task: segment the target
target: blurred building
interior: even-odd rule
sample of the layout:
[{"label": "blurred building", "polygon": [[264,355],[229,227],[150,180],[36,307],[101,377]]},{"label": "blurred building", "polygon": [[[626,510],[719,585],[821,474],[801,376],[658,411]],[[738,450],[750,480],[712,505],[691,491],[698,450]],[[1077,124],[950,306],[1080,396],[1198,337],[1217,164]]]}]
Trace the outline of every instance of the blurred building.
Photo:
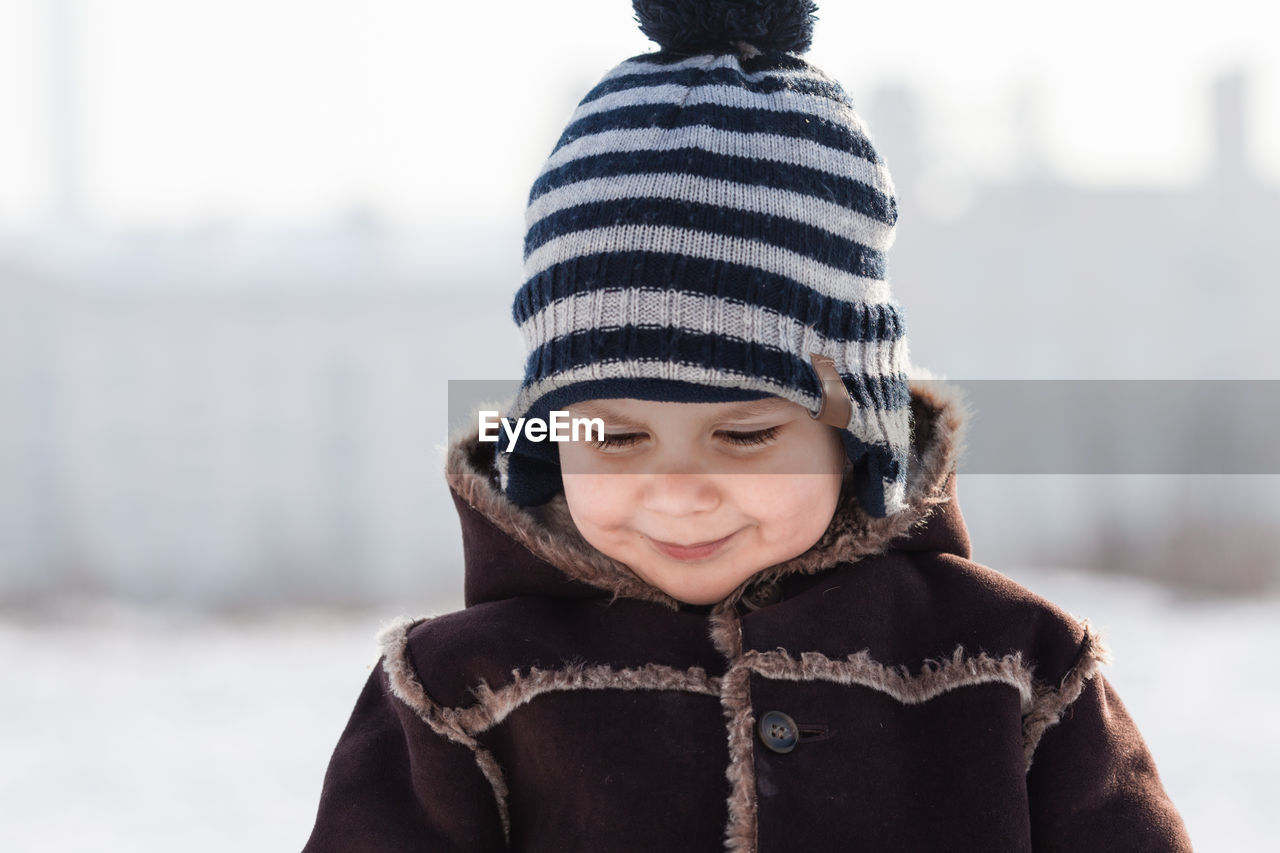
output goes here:
[{"label": "blurred building", "polygon": [[[462,573],[456,523],[440,472],[448,378],[518,378],[523,355],[508,309],[519,275],[518,233],[392,234],[368,216],[356,216],[324,231],[250,235],[220,228],[181,234],[110,235],[73,227],[50,233],[0,236],[0,596],[15,599],[74,590],[223,604],[282,601],[361,602],[458,594]],[[891,271],[910,324],[914,361],[953,378],[1268,378],[1280,352],[1274,331],[1280,192],[1258,181],[1244,155],[1243,80],[1234,77],[1216,87],[1216,159],[1200,183],[1182,190],[1089,190],[1055,181],[1028,130],[1024,173],[1017,181],[972,187],[959,208],[929,199],[920,140],[925,124],[908,92],[884,94],[870,118],[900,186],[903,216]],[[1157,537],[1177,507],[1156,495],[1076,483],[1046,485],[1029,502],[1024,489],[975,481],[962,502],[975,528],[978,559],[1117,562],[1096,549],[1099,529]],[[1249,511],[1269,530],[1280,510],[1269,486],[1256,484]],[[1242,514],[1211,489],[1195,513]],[[63,209],[76,207],[70,188]]]}]

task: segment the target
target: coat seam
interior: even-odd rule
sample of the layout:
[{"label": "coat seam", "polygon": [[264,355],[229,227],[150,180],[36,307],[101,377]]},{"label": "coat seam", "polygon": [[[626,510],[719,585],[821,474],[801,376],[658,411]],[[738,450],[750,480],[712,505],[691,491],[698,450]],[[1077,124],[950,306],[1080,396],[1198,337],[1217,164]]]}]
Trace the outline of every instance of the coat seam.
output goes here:
[{"label": "coat seam", "polygon": [[532,667],[524,674],[518,669],[512,670],[512,682],[494,691],[483,679],[472,691],[477,700],[472,706],[444,706],[429,696],[420,681],[408,650],[408,633],[430,618],[403,618],[389,625],[379,635],[383,664],[393,694],[419,716],[437,734],[471,749],[478,767],[492,788],[501,820],[506,844],[510,844],[509,792],[501,766],[492,752],[479,743],[477,737],[501,723],[515,710],[538,696],[551,692],[577,690],[668,690],[719,697],[722,692],[721,679],[708,676],[702,667],[692,667],[684,670],[653,663],[637,668],[616,668],[605,665],[587,666],[576,663],[554,671]]},{"label": "coat seam", "polygon": [[1080,621],[1084,633],[1078,653],[1072,665],[1056,687],[1049,685],[1038,685],[1032,707],[1023,720],[1023,732],[1025,771],[1030,771],[1038,745],[1046,732],[1060,722],[1066,712],[1084,691],[1089,681],[1099,673],[1099,667],[1112,661],[1111,651],[1104,642],[1099,631],[1085,618]]},{"label": "coat seam", "polygon": [[683,670],[659,664],[649,664],[636,668],[616,668],[606,665],[573,664],[559,669],[547,670],[531,667],[525,674],[518,669],[512,670],[512,682],[494,691],[484,680],[471,690],[477,701],[474,705],[450,709],[463,730],[473,735],[485,732],[504,721],[512,712],[539,696],[553,692],[580,690],[667,690],[719,697],[721,689],[719,677],[708,677],[702,667],[693,667]]},{"label": "coat seam", "polygon": [[729,760],[724,773],[731,789],[726,804],[728,814],[724,838],[725,849],[734,853],[749,853],[756,849],[757,827],[757,804],[755,796],[754,743],[752,736],[755,723],[750,697],[750,670],[741,664],[743,640],[742,623],[735,609],[734,599],[730,597],[716,605],[709,619],[709,636],[714,647],[726,657],[729,667],[722,680],[721,706],[725,720],[727,745]]},{"label": "coat seam", "polygon": [[996,659],[983,652],[977,655],[966,655],[963,645],[957,645],[951,657],[942,661],[931,659],[925,661],[919,674],[912,675],[906,666],[889,666],[875,661],[865,649],[841,659],[829,657],[819,652],[803,652],[798,659],[781,650],[762,652],[751,650],[742,654],[743,665],[761,676],[777,680],[804,681],[826,681],[849,686],[863,686],[887,695],[906,705],[923,704],[953,689],[991,683],[1006,684],[1019,692],[1021,713],[1030,712],[1034,695],[1033,672],[1023,663],[1020,651]]},{"label": "coat seam", "polygon": [[969,655],[959,643],[949,658],[927,659],[915,675],[905,666],[878,663],[867,648],[839,659],[817,652],[803,652],[797,658],[783,649],[767,651],[743,650],[742,622],[730,604],[724,603],[712,611],[710,633],[714,645],[729,659],[730,667],[721,680],[730,760],[726,773],[730,786],[724,848],[735,853],[754,853],[758,844],[758,806],[755,789],[754,713],[750,696],[750,678],[753,673],[765,678],[796,681],[821,681],[873,689],[907,705],[922,704],[957,688],[1002,683],[1017,691],[1022,712],[1024,752],[1029,770],[1031,755],[1041,735],[1079,695],[1100,664],[1110,661],[1109,653],[1095,628],[1083,619],[1084,637],[1075,663],[1055,688],[1036,679],[1036,664],[1026,662],[1020,650],[997,658],[984,651]]},{"label": "coat seam", "polygon": [[430,697],[422,685],[408,651],[408,633],[415,626],[429,620],[406,618],[393,623],[380,632],[378,639],[382,652],[383,668],[394,696],[411,709],[438,735],[470,749],[479,770],[491,787],[501,822],[505,845],[510,846],[510,824],[507,785],[501,769],[492,753],[481,745],[459,725],[453,714]]}]

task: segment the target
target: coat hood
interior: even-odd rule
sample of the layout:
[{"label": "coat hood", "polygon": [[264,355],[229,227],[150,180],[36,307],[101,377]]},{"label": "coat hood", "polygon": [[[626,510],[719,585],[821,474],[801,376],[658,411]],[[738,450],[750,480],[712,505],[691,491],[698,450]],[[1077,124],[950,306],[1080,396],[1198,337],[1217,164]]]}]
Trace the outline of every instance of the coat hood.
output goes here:
[{"label": "coat hood", "polygon": [[[544,506],[525,508],[512,503],[501,491],[493,464],[496,444],[480,441],[474,416],[469,428],[453,436],[447,449],[446,476],[460,516],[466,566],[465,599],[467,606],[522,595],[588,598],[595,597],[636,598],[680,609],[678,601],[640,579],[629,567],[597,551],[576,530],[562,492]],[[905,509],[884,519],[868,516],[851,496],[842,499],[826,532],[807,552],[756,573],[727,597],[730,604],[752,586],[793,574],[809,574],[891,549],[947,552],[970,558],[969,536],[956,498],[955,473],[970,412],[957,387],[938,380],[911,381],[912,446],[908,464]]]}]

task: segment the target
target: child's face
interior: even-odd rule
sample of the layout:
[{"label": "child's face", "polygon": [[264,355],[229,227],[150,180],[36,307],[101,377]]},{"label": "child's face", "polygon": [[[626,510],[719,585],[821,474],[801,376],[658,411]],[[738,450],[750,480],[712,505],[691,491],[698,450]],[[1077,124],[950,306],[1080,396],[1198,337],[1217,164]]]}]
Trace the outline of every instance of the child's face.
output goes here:
[{"label": "child's face", "polygon": [[675,403],[622,399],[596,400],[569,406],[571,417],[600,417],[605,425],[605,442],[570,441],[559,444],[565,497],[574,522],[586,540],[599,551],[629,566],[644,580],[680,601],[697,604],[717,603],[756,572],[805,552],[823,535],[834,513],[840,493],[845,453],[836,429],[812,419],[805,408],[777,397],[746,403]]}]

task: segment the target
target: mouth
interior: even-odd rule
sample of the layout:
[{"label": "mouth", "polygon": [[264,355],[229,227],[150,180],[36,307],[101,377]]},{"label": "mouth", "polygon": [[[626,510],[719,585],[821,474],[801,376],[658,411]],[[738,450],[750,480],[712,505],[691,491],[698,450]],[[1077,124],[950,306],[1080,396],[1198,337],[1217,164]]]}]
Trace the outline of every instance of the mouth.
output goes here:
[{"label": "mouth", "polygon": [[648,539],[658,551],[674,559],[685,561],[695,561],[705,559],[712,556],[718,552],[732,539],[738,534],[736,532],[723,538],[711,541],[686,545],[671,543],[651,538]]}]

